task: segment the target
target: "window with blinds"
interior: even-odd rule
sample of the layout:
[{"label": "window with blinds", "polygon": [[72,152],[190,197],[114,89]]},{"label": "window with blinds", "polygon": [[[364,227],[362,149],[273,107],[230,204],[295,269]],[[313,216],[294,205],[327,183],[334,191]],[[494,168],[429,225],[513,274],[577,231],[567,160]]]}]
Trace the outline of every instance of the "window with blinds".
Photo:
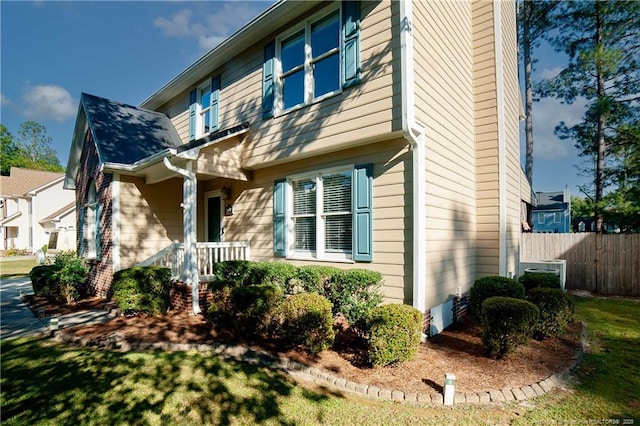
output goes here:
[{"label": "window with blinds", "polygon": [[322,217],[325,227],[325,250],[328,252],[336,252],[351,253],[352,249],[352,217],[351,194],[351,185],[352,173],[350,171],[341,173],[322,176],[323,190],[323,210]]},{"label": "window with blinds", "polygon": [[336,255],[343,257],[351,254],[353,237],[352,232],[352,170],[345,170],[290,180],[292,195],[292,212],[291,216],[293,237],[292,242],[294,252],[315,257],[322,257]]}]

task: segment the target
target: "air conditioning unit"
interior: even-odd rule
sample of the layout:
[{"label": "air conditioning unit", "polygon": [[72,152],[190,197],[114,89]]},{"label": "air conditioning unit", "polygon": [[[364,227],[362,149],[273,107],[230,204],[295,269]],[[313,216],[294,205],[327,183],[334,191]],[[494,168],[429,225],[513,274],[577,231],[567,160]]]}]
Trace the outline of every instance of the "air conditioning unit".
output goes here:
[{"label": "air conditioning unit", "polygon": [[540,272],[557,272],[559,275],[561,287],[565,291],[566,277],[566,260],[562,259],[555,259],[553,260],[528,260],[520,262],[520,275],[524,274],[527,269],[531,269],[532,273],[534,269]]}]

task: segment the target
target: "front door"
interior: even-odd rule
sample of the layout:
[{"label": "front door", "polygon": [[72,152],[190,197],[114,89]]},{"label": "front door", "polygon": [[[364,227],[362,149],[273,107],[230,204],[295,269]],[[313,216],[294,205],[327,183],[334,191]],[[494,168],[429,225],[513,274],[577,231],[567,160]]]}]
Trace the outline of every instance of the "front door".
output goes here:
[{"label": "front door", "polygon": [[206,201],[207,211],[207,242],[221,242],[222,240],[223,229],[222,224],[222,198],[218,195],[208,196]]}]

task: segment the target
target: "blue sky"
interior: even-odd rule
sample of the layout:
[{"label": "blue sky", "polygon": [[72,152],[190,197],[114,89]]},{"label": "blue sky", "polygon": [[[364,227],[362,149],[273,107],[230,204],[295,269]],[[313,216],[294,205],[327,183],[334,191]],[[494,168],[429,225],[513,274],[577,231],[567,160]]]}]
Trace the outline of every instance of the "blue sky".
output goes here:
[{"label": "blue sky", "polygon": [[[66,165],[80,93],[85,92],[130,104],[137,105],[204,54],[270,5],[272,1],[228,1],[200,2],[178,1],[64,1],[1,1],[0,5],[1,29],[0,121],[15,135],[22,121],[36,120],[46,127],[62,164]],[[535,147],[534,168],[534,191],[562,190],[567,184],[573,195],[579,195],[576,186],[588,180],[578,176],[574,165],[580,161],[571,141],[561,141],[553,135],[553,128],[562,119],[571,124],[579,121],[584,104],[567,106],[554,99],[544,99],[535,105],[534,116]],[[537,53],[536,76],[549,77],[558,72],[566,59],[544,45]]]}]

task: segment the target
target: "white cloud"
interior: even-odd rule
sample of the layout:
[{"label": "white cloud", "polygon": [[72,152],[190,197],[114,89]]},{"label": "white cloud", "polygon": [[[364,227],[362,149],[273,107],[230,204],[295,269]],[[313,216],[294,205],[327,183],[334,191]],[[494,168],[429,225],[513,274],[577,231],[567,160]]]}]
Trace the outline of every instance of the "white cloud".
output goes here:
[{"label": "white cloud", "polygon": [[4,95],[0,93],[0,105],[5,106],[9,105],[12,103],[11,100]]},{"label": "white cloud", "polygon": [[191,27],[190,22],[192,14],[192,10],[181,10],[169,18],[159,17],[154,20],[154,25],[162,30],[166,36],[188,36],[193,34],[193,30]]},{"label": "white cloud", "polygon": [[584,99],[580,99],[570,105],[564,104],[559,100],[551,98],[544,98],[540,101],[533,104],[534,153],[535,158],[554,160],[560,160],[574,155],[574,140],[562,140],[554,134],[555,127],[563,120],[569,127],[580,122],[584,113],[586,102]]},{"label": "white cloud", "polygon": [[183,9],[169,17],[159,17],[154,20],[154,26],[161,29],[165,35],[173,37],[191,37],[195,39],[199,48],[205,51],[211,50],[227,38],[242,25],[248,22],[267,7],[267,3],[261,2],[214,2],[205,4],[216,8],[212,13],[202,13],[189,9]]},{"label": "white cloud", "polygon": [[62,87],[53,85],[36,85],[34,86],[28,86],[23,96],[23,114],[28,118],[45,121],[49,120],[62,121],[75,117],[77,110],[77,103],[72,97],[68,91]]}]

